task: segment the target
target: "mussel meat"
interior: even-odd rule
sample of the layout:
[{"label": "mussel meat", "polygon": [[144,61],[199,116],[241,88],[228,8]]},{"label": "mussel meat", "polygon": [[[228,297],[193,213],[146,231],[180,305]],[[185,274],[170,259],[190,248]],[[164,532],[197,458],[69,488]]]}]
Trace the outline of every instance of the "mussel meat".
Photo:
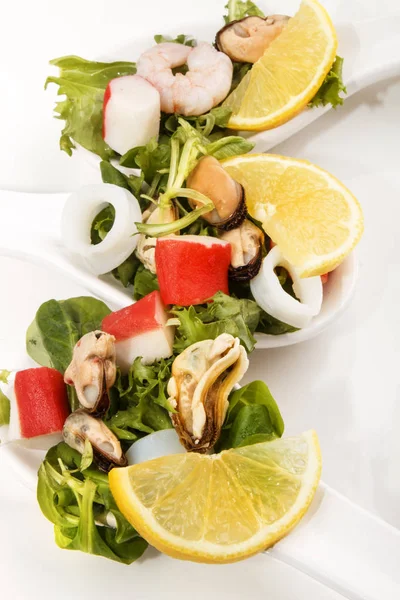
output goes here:
[{"label": "mussel meat", "polygon": [[250,280],[256,276],[261,268],[262,258],[262,251],[264,239],[264,234],[261,229],[250,221],[246,219],[239,228],[220,234],[221,239],[231,244],[232,252],[231,265],[229,269],[229,277],[233,280],[239,282],[245,282]]},{"label": "mussel meat", "polygon": [[176,411],[170,415],[173,424],[179,436],[182,445],[189,451],[205,453],[211,450],[219,438],[228,407],[228,397],[233,388],[241,379],[247,370],[249,363],[245,349],[240,345],[240,340],[228,334],[222,334],[214,340],[207,340],[196,343],[185,349],[175,360],[172,366],[172,375],[167,388],[171,405]]},{"label": "mussel meat", "polygon": [[[197,164],[187,179],[187,187],[200,192],[212,200],[215,208],[211,211],[203,215],[203,218],[212,225],[222,230],[228,231],[241,225],[245,218],[247,213],[244,190],[242,186],[230,176],[217,159],[211,156],[204,156]],[[201,204],[191,199],[190,203],[193,208],[197,208]]]},{"label": "mussel meat", "polygon": [[84,410],[80,409],[69,415],[64,424],[63,431],[63,440],[72,448],[83,454],[85,445],[86,438],[91,443],[93,450],[93,458],[95,463],[102,471],[107,472],[116,467],[123,467],[127,465],[127,460],[122,450],[120,442],[114,434],[104,423],[101,419],[93,417]]},{"label": "mussel meat", "polygon": [[283,15],[272,15],[267,17],[251,16],[238,20],[230,22],[217,33],[215,42],[218,49],[228,55],[232,61],[247,63],[255,63],[262,57],[265,51],[274,39],[278,37],[287,24],[290,17]]},{"label": "mussel meat", "polygon": [[114,385],[116,377],[116,361],[115,338],[110,334],[100,331],[86,333],[74,346],[72,361],[65,372],[64,381],[69,385],[74,385],[80,405],[88,411],[99,416],[105,414],[109,407],[109,389]]}]

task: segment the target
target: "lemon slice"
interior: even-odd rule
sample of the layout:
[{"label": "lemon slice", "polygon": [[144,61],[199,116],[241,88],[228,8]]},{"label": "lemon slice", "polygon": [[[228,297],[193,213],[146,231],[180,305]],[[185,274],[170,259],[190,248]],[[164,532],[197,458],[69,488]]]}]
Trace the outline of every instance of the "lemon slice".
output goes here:
[{"label": "lemon slice", "polygon": [[325,9],[315,0],[303,0],[297,14],[289,20],[288,24],[281,34],[271,43],[264,54],[243,79],[239,85],[222,104],[233,110],[228,127],[235,129],[259,131],[275,127],[289,120],[304,108],[320,88],[335,59],[337,46],[337,40],[334,27]]},{"label": "lemon slice", "polygon": [[159,550],[173,557],[201,562],[222,563],[242,559],[270,546],[286,535],[305,513],[314,495],[320,478],[321,462],[317,433],[310,431],[301,435],[226,451],[211,456],[189,453],[167,456],[129,467],[111,470],[109,477],[111,491],[121,511],[132,525],[148,542]]},{"label": "lemon slice", "polygon": [[286,259],[299,269],[300,276],[305,277],[325,274],[337,267],[351,251],[360,239],[363,232],[363,215],[359,203],[344,185],[329,173],[307,161],[270,154],[254,154],[239,156],[223,161],[223,165],[233,178],[243,185],[246,195],[246,202],[250,215],[261,222],[265,231],[278,246]]}]

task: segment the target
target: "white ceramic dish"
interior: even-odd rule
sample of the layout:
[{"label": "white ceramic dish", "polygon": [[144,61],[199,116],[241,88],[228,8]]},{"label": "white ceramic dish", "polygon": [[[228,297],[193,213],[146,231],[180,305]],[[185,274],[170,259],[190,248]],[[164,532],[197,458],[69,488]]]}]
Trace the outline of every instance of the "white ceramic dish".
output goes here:
[{"label": "white ceramic dish", "polygon": [[[71,254],[63,247],[59,233],[61,212],[66,195],[26,194],[14,192],[0,192],[0,201],[4,218],[8,224],[7,231],[3,231],[0,241],[0,254],[25,258],[40,264],[48,265],[66,274],[71,280],[84,286],[95,296],[103,299],[114,310],[124,307],[132,303],[132,289],[126,289],[110,275],[98,277],[89,272],[85,264]],[[353,252],[340,267],[332,274],[324,288],[324,297],[321,313],[306,327],[299,331],[278,336],[258,334],[256,348],[263,349],[287,346],[313,338],[331,324],[347,307],[354,292],[358,273],[357,260]],[[25,220],[21,223],[20,214],[25,214]],[[46,212],[45,222],[40,216]]]}]

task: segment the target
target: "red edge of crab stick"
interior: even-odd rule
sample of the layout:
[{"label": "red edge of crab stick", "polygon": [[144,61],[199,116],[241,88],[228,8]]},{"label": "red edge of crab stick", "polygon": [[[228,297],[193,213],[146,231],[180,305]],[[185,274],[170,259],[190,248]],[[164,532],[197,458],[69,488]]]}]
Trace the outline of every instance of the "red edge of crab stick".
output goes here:
[{"label": "red edge of crab stick", "polygon": [[62,374],[53,368],[41,367],[18,371],[15,377],[14,391],[19,420],[21,438],[31,438],[52,433],[61,432],[65,421],[70,412],[66,388]]},{"label": "red edge of crab stick", "polygon": [[166,238],[159,238],[156,245],[155,254],[156,267],[162,300],[166,304],[176,304],[182,306],[201,304],[208,300],[219,291],[229,294],[228,281],[228,271],[231,259],[231,247],[229,243],[212,237],[204,236],[185,235]]},{"label": "red edge of crab stick", "polygon": [[166,325],[168,316],[158,291],[154,291],[132,305],[107,315],[102,321],[102,330],[114,336],[116,340],[117,363],[123,372],[127,372],[135,359],[141,356],[143,364],[150,364],[156,360],[167,358],[172,355],[172,350],[174,334],[174,328]]}]

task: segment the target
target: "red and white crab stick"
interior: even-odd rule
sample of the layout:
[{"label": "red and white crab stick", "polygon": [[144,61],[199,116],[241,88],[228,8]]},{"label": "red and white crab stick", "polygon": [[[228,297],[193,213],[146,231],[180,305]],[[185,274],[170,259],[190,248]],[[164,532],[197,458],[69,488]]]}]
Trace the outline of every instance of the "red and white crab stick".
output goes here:
[{"label": "red and white crab stick", "polygon": [[66,388],[62,374],[57,370],[46,367],[41,367],[18,371],[15,375],[15,379],[10,381],[8,396],[10,403],[10,423],[7,437],[7,441],[22,439],[28,439],[51,434],[61,432],[65,421],[70,412]]},{"label": "red and white crab stick", "polygon": [[155,255],[156,267],[162,300],[166,304],[176,304],[182,306],[189,306],[203,303],[208,300],[219,291],[229,294],[228,281],[228,273],[231,260],[231,243],[207,236],[186,235],[161,238],[157,240]]},{"label": "red and white crab stick", "polygon": [[105,92],[103,106],[103,139],[115,151],[122,155],[132,148],[146,144],[154,137],[158,137],[160,124],[160,95],[156,88],[143,78],[137,75],[130,75],[116,78],[110,81]]},{"label": "red and white crab stick", "polygon": [[171,356],[173,351],[174,327],[167,325],[168,316],[158,291],[154,291],[132,305],[107,315],[102,321],[102,330],[114,336],[116,341],[116,348],[117,364],[123,373],[127,373],[133,362],[138,357],[142,357],[142,364],[151,364],[155,361]]}]

